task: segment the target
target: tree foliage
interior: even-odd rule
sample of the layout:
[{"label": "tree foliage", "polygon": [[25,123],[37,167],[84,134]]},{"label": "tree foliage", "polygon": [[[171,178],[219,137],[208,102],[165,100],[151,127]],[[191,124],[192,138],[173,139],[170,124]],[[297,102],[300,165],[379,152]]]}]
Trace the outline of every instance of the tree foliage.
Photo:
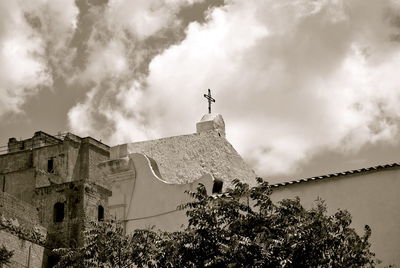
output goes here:
[{"label": "tree foliage", "polygon": [[13,251],[9,251],[3,244],[1,248],[0,246],[0,267],[2,267],[2,265],[9,264],[11,259],[13,255]]},{"label": "tree foliage", "polygon": [[85,237],[85,246],[77,248],[63,248],[54,250],[54,252],[61,257],[56,267],[107,267],[111,268],[118,267],[131,267],[135,264],[139,267],[151,266],[151,259],[154,253],[152,243],[156,241],[157,237],[157,233],[151,230],[137,230],[131,235],[125,235],[121,224],[113,221],[102,221],[100,222],[89,222],[90,225],[84,233]]},{"label": "tree foliage", "polygon": [[327,215],[326,206],[322,200],[317,200],[313,208],[307,209],[301,205],[299,198],[291,200],[287,199],[275,204],[270,199],[271,190],[267,183],[258,178],[258,186],[251,187],[238,181],[234,181],[234,187],[219,195],[209,195],[203,185],[199,186],[195,192],[189,192],[194,200],[180,207],[186,210],[188,220],[188,227],[176,232],[166,232],[150,230],[136,230],[132,235],[124,236],[122,229],[118,224],[110,222],[98,223],[86,231],[86,242],[83,248],[57,250],[62,254],[60,267],[83,265],[87,267],[257,267],[373,267],[376,262],[368,241],[372,231],[365,225],[365,233],[360,237],[351,226],[351,216],[346,210],[339,210],[333,215]]}]

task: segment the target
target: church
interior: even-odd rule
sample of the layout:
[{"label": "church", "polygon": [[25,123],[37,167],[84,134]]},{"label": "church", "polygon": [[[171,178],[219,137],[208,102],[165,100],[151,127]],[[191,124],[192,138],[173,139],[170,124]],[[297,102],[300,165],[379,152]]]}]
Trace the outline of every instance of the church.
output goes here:
[{"label": "church", "polygon": [[[191,134],[110,146],[90,137],[80,137],[71,133],[53,136],[39,130],[31,138],[23,140],[9,139],[6,153],[0,155],[0,226],[0,242],[14,252],[10,267],[51,267],[55,260],[51,253],[53,247],[74,247],[82,244],[83,223],[88,220],[100,221],[109,216],[123,223],[124,229],[127,234],[138,228],[154,227],[169,231],[176,230],[186,223],[186,217],[183,211],[177,210],[177,206],[190,200],[185,191],[195,190],[199,183],[204,184],[210,193],[219,193],[231,185],[234,178],[254,186],[256,174],[242,158],[225,137],[225,123],[222,116],[208,111],[196,125],[196,132]],[[333,213],[339,208],[349,210],[353,218],[353,227],[360,233],[366,223],[372,227],[371,244],[378,259],[382,260],[382,267],[390,265],[400,265],[400,169],[400,164],[395,163],[309,178],[305,178],[271,185],[273,190],[272,197],[274,201],[298,196],[307,208],[319,197],[326,200],[329,212]]]}]

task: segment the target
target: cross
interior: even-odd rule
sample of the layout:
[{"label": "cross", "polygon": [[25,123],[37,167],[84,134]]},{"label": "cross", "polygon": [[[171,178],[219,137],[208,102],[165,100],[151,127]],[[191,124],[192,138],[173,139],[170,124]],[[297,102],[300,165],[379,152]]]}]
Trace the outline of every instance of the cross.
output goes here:
[{"label": "cross", "polygon": [[211,103],[214,102],[215,104],[215,98],[214,100],[211,96],[211,91],[212,90],[208,89],[208,94],[204,94],[204,96],[208,101],[208,113],[211,114]]}]

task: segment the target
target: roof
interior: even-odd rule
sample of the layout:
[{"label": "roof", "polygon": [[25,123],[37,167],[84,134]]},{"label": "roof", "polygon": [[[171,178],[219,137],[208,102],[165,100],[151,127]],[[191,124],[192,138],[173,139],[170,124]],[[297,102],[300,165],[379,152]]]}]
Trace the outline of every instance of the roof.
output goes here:
[{"label": "roof", "polygon": [[197,133],[141,142],[130,143],[116,146],[111,148],[111,158],[121,158],[131,153],[141,153],[155,160],[157,164],[163,180],[172,183],[189,183],[196,180],[205,174],[210,173],[214,178],[226,182],[223,187],[230,186],[233,179],[238,179],[249,184],[254,185],[256,176],[255,172],[247,165],[229,142],[215,131],[206,131],[208,132]]},{"label": "roof", "polygon": [[340,177],[369,172],[374,172],[384,170],[395,167],[400,167],[400,163],[391,163],[393,164],[388,164],[380,165],[364,168],[347,171],[337,173],[333,173],[319,176],[306,178],[290,181],[272,184],[271,186],[272,188],[276,188],[290,185],[315,181],[325,180],[326,179]]}]

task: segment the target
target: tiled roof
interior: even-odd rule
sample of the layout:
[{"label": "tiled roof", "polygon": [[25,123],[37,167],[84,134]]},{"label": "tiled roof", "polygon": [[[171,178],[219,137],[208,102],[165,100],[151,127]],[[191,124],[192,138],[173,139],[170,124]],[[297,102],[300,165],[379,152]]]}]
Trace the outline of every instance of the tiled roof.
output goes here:
[{"label": "tiled roof", "polygon": [[271,187],[274,188],[291,185],[294,184],[303,183],[312,181],[323,180],[325,179],[339,177],[351,175],[368,172],[372,172],[386,169],[396,167],[400,167],[400,163],[392,163],[394,164],[389,164],[381,165],[365,168],[358,169],[347,171],[319,176],[306,178],[290,181],[272,184]]}]

